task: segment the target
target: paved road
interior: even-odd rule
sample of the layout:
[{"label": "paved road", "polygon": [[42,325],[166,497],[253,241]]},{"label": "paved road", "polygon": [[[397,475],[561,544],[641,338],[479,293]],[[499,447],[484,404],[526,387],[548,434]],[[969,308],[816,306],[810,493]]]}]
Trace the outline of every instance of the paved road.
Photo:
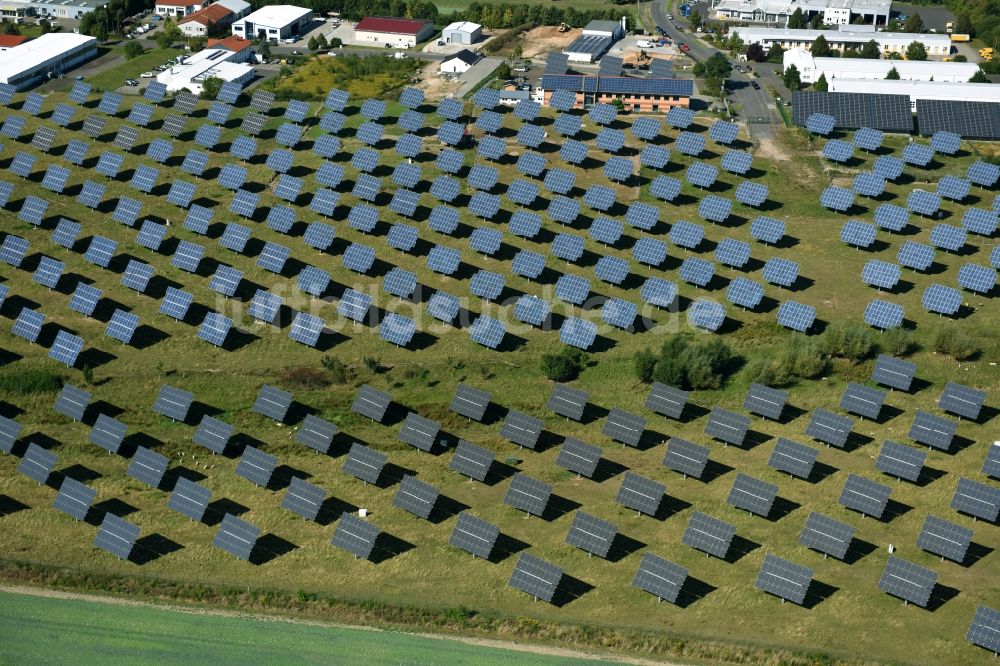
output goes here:
[{"label": "paved road", "polygon": [[[781,119],[769,94],[766,89],[766,80],[755,90],[750,82],[755,80],[752,75],[739,73],[734,70],[729,84],[730,100],[742,106],[743,120],[748,123],[751,118],[768,118],[768,124],[748,124],[748,128],[753,136],[763,139],[772,137],[769,124],[780,123]],[[667,20],[668,0],[654,0],[648,4],[650,14],[657,25],[663,27],[669,37],[677,43],[686,43],[690,48],[688,55],[696,61],[704,61],[719,51],[705,42],[697,38],[695,33],[687,32],[680,29],[676,21]]]}]

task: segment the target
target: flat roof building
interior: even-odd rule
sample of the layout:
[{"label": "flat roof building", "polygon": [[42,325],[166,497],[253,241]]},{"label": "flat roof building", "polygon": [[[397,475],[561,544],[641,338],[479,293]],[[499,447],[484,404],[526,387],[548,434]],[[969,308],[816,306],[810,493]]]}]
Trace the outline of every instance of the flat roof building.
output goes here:
[{"label": "flat roof building", "polygon": [[841,51],[850,48],[859,49],[869,41],[874,40],[882,54],[903,54],[911,42],[916,41],[922,43],[930,56],[946,56],[950,54],[952,43],[949,35],[929,33],[924,34],[877,32],[872,29],[864,30],[857,30],[860,26],[846,26],[850,29],[832,30],[823,30],[751,27],[732,27],[731,33],[740,37],[744,44],[759,44],[766,50],[777,44],[786,50],[798,48],[809,49],[817,37],[822,35],[831,47]]},{"label": "flat roof building", "polygon": [[42,18],[60,18],[77,19],[90,12],[107,4],[108,0],[5,0],[0,16],[4,18],[10,18],[9,12],[16,16],[18,7],[26,9],[26,15],[32,15]]},{"label": "flat roof building", "polygon": [[265,39],[272,41],[279,41],[301,33],[302,29],[308,25],[313,19],[313,10],[290,5],[268,5],[232,23],[232,33],[250,40]]},{"label": "flat roof building", "polygon": [[411,48],[422,42],[431,38],[435,32],[433,22],[421,19],[409,19],[385,17],[365,17],[354,26],[354,37],[356,42],[400,48]]},{"label": "flat roof building", "polygon": [[482,38],[482,26],[476,23],[465,21],[452,23],[443,29],[442,34],[442,40],[447,43],[461,44],[470,45],[478,41]]},{"label": "flat roof building", "polygon": [[13,48],[0,52],[0,83],[8,83],[20,91],[42,82],[51,76],[61,76],[97,55],[97,40],[91,36],[68,33],[47,33]]},{"label": "flat roof building", "polygon": [[156,80],[166,85],[168,91],[174,92],[185,89],[197,95],[201,95],[203,82],[210,78],[217,78],[225,82],[234,81],[246,86],[255,76],[255,69],[247,64],[233,61],[240,53],[224,49],[210,48],[201,51],[189,57],[181,64],[175,65],[157,75]]},{"label": "flat roof building", "polygon": [[894,80],[859,80],[838,79],[830,81],[829,92],[875,94],[909,95],[912,111],[917,111],[917,100],[935,100],[965,102],[987,102],[1000,103],[1000,86],[987,83],[959,83],[936,81]]},{"label": "flat roof building", "polygon": [[787,25],[788,19],[797,9],[801,9],[807,20],[820,15],[825,25],[848,25],[857,22],[873,25],[887,25],[891,9],[891,0],[721,0],[714,6],[714,16],[719,19]]},{"label": "flat roof building", "polygon": [[161,16],[180,17],[186,16],[192,14],[206,6],[208,0],[154,0],[154,9],[156,14]]},{"label": "flat roof building", "polygon": [[885,80],[889,71],[895,68],[902,80],[958,82],[966,83],[978,70],[980,65],[973,63],[926,61],[884,60],[849,58],[816,58],[803,49],[793,49],[783,53],[783,69],[793,65],[799,70],[801,82],[812,84],[824,74],[828,83],[836,79],[854,79]]},{"label": "flat roof building", "polygon": [[0,35],[0,51],[5,51],[11,48],[21,45],[29,39],[27,36],[21,35],[7,34],[9,35]]},{"label": "flat roof building", "polygon": [[574,108],[586,109],[598,103],[610,103],[619,98],[627,111],[651,113],[664,112],[675,106],[688,107],[694,92],[693,80],[685,79],[646,77],[601,76],[566,74],[549,74],[541,76],[541,86],[544,97],[544,102],[547,106],[552,92],[556,90],[568,90],[577,94]]}]

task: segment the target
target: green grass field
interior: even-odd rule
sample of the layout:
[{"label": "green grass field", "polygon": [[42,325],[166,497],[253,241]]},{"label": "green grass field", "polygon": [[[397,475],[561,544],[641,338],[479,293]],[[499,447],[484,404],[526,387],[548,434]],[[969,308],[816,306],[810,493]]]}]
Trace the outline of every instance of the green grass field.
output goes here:
[{"label": "green grass field", "polygon": [[[82,363],[94,366],[93,399],[129,426],[133,442],[162,452],[185,475],[211,488],[217,509],[239,513],[262,530],[270,555],[259,565],[242,562],[211,546],[217,525],[193,523],[166,508],[168,494],[127,477],[128,461],[87,443],[89,427],[54,414],[55,393],[0,394],[0,412],[23,423],[25,440],[46,443],[60,456],[56,469],[96,487],[99,506],[141,526],[146,563],[122,562],[90,546],[96,530],[50,508],[56,492],[16,473],[17,457],[0,455],[0,556],[90,570],[194,582],[279,589],[436,608],[459,606],[538,621],[643,630],[666,635],[891,662],[973,664],[985,658],[964,636],[976,605],[1000,599],[999,529],[953,512],[948,506],[959,476],[986,481],[979,471],[989,442],[995,439],[997,298],[964,294],[968,307],[960,320],[924,313],[920,297],[930,283],[953,285],[957,268],[968,261],[985,265],[996,240],[970,236],[963,255],[939,252],[931,274],[904,271],[902,290],[880,295],[859,281],[861,267],[873,257],[893,262],[903,240],[927,241],[932,224],[916,217],[905,235],[881,233],[874,251],[857,251],[839,242],[840,227],[849,218],[819,208],[819,191],[872,166],[872,155],[832,171],[798,132],[779,133],[778,147],[789,159],[755,158],[753,179],[769,185],[771,203],[763,213],[785,220],[788,239],[778,247],[753,243],[752,280],[769,257],[782,256],[802,263],[802,280],[794,292],[767,285],[762,309],[748,313],[729,305],[722,338],[747,360],[767,354],[794,336],[774,323],[778,303],[791,299],[817,307],[819,329],[842,320],[860,321],[866,304],[876,296],[903,305],[917,341],[918,391],[889,393],[883,422],[858,421],[852,450],[820,449],[825,473],[813,482],[797,481],[767,468],[775,437],[803,441],[812,408],[836,409],[847,381],[867,382],[873,363],[835,360],[824,378],[791,386],[791,406],[783,423],[753,419],[754,445],[744,449],[712,443],[704,433],[706,411],[716,405],[741,411],[747,378],[738,372],[718,390],[694,392],[687,419],[675,423],[643,409],[648,387],[633,377],[632,355],[688,328],[685,310],[696,297],[725,302],[725,284],[743,272],[721,267],[707,291],[680,282],[677,269],[687,255],[714,259],[711,249],[727,236],[748,241],[749,221],[761,213],[738,204],[726,225],[706,225],[706,242],[693,254],[670,245],[668,262],[656,269],[634,263],[624,288],[601,284],[593,266],[602,254],[627,258],[641,232],[626,227],[623,241],[611,249],[589,239],[580,264],[551,260],[537,284],[510,274],[510,259],[518,248],[544,253],[554,235],[566,230],[586,237],[591,210],[570,230],[547,219],[534,241],[505,234],[501,255],[489,259],[468,249],[468,234],[481,223],[462,209],[460,229],[453,239],[429,230],[419,213],[422,242],[413,254],[398,253],[383,242],[390,223],[406,222],[385,208],[374,234],[364,235],[345,223],[357,172],[348,161],[360,145],[347,130],[336,162],[346,167],[333,248],[322,254],[303,243],[303,224],[320,219],[301,198],[293,207],[300,221],[287,236],[228,212],[232,194],[213,181],[246,110],[244,99],[223,131],[222,147],[210,153],[209,177],[199,180],[178,169],[208,106],[202,103],[161,172],[155,197],[144,197],[143,215],[170,222],[168,252],[153,253],[134,244],[135,231],[110,219],[116,198],[140,196],[127,182],[170,108],[160,108],[123,164],[123,177],[109,181],[91,171],[124,119],[110,118],[83,171],[73,170],[66,196],[53,196],[39,186],[46,166],[58,163],[66,139],[79,136],[80,112],[48,156],[19,141],[4,141],[1,168],[20,150],[39,157],[30,180],[2,177],[16,184],[14,203],[30,193],[52,201],[41,229],[14,219],[18,203],[6,206],[3,230],[30,240],[30,257],[21,270],[0,264],[0,281],[12,290],[1,312],[2,374],[48,368],[83,386],[81,371],[61,369],[44,356],[57,327],[73,330],[88,341]],[[654,274],[679,283],[678,307],[668,311],[639,306],[648,330],[632,334],[603,325],[589,365],[573,385],[590,393],[591,415],[584,423],[567,422],[544,409],[552,385],[539,369],[540,354],[561,349],[558,333],[516,324],[510,302],[490,304],[468,296],[468,279],[478,268],[505,273],[508,296],[528,292],[553,300],[554,313],[600,319],[597,306],[583,312],[553,299],[554,281],[562,272],[589,278],[597,295],[639,302],[638,287]],[[258,488],[234,474],[237,459],[211,455],[190,442],[195,427],[158,417],[149,408],[163,383],[192,391],[208,412],[236,426],[239,443],[259,446],[336,498],[335,508],[366,507],[375,523],[403,543],[397,555],[377,564],[358,560],[328,545],[335,525],[307,523],[279,507],[285,492]],[[557,563],[574,579],[572,600],[559,608],[536,602],[507,586],[516,553],[485,563],[447,545],[455,517],[428,524],[392,506],[395,489],[366,486],[340,471],[351,441],[367,442],[474,514],[499,525],[517,552],[526,551]],[[472,483],[447,468],[452,454],[425,455],[398,441],[399,421],[380,426],[349,412],[357,387],[366,382],[390,392],[401,406],[440,421],[445,432],[494,450],[498,459],[519,458],[515,469],[553,484],[560,510],[553,517],[528,519],[502,503],[508,482]],[[873,459],[883,439],[905,441],[916,409],[933,411],[944,384],[951,379],[990,391],[988,422],[960,422],[955,453],[929,452],[926,484],[897,483],[873,469]],[[495,404],[539,416],[553,435],[542,451],[522,451],[500,437],[500,420],[473,424],[447,410],[458,382],[490,390]],[[293,442],[294,429],[250,413],[250,407],[265,382],[293,390],[297,402],[339,425],[342,433],[328,457]],[[875,588],[892,542],[900,556],[940,572],[942,603],[932,612],[903,604]],[[333,331],[317,351],[288,340],[288,317],[280,328],[250,322],[244,311],[257,286],[282,294],[290,308],[322,316]],[[336,314],[337,298],[346,286],[372,295],[374,307],[414,317],[422,334],[414,351],[387,344],[372,327],[350,323]],[[460,296],[471,311],[504,318],[512,335],[501,353],[471,343],[467,330],[441,324],[427,315],[426,298],[437,288]],[[819,595],[807,609],[783,603],[753,588],[756,574],[767,552],[813,567]],[[640,558],[648,550],[686,567],[697,582],[683,607],[662,603],[630,586]],[[563,542],[576,508],[615,522],[630,540],[629,553],[604,562]],[[975,529],[975,561],[963,567],[917,550],[914,540],[929,513]],[[856,553],[847,564],[798,546],[799,532],[813,510],[857,526]],[[741,542],[730,563],[708,558],[680,542],[693,510],[704,511],[735,524]],[[66,276],[55,292],[32,282],[30,273],[42,253],[65,261],[67,274],[92,280],[106,298],[93,320],[66,307],[78,278]],[[836,503],[845,479],[852,472],[892,485],[892,517],[883,521],[859,517]],[[667,483],[667,508],[659,518],[639,517],[614,502],[624,467]],[[779,485],[782,502],[777,519],[753,518],[725,503],[737,470]],[[661,466],[665,440],[673,435],[711,446],[715,466],[711,481],[685,480]],[[600,482],[577,478],[554,465],[564,435],[601,445],[615,468]],[[174,180],[197,182],[199,202],[216,210],[208,238],[182,228],[184,213],[161,198]],[[963,153],[926,171],[908,167],[901,183],[889,185],[883,201],[903,205],[909,191],[946,173],[962,175],[984,145],[963,144]],[[640,449],[622,448],[601,434],[605,411],[614,406],[649,417],[647,441]],[[247,172],[265,207],[278,205],[273,174],[264,164],[281,118],[270,117]],[[977,361],[961,363],[928,348],[937,327],[961,327],[984,349]],[[575,198],[604,178],[599,150],[579,169],[558,156],[560,137],[549,128],[549,163],[576,173]],[[197,324],[209,309],[231,316],[240,328],[221,351],[196,338]],[[379,286],[390,264],[412,271],[426,288],[414,303],[387,296]],[[139,314],[143,325],[131,347],[103,337],[107,319],[117,306]],[[10,325],[22,306],[36,307],[49,316],[40,346],[11,335]],[[685,184],[677,203],[663,205],[658,237],[677,219],[699,220],[697,202],[705,193]],[[198,314],[180,323],[157,313],[167,285],[194,293]],[[426,251],[435,242],[460,250],[463,266],[457,277],[442,277],[426,269]],[[328,270],[334,283],[324,300],[304,298],[294,277],[306,263]],[[378,261],[371,277],[346,271],[339,258],[352,241],[376,247]],[[355,374],[345,385],[302,379],[301,368],[318,369],[325,354],[347,363]],[[264,271],[255,264],[264,240],[290,247],[294,261],[282,277]],[[208,254],[196,276],[170,265],[175,239],[204,245]],[[119,243],[111,270],[99,270],[82,259],[87,239],[99,234]],[[150,296],[122,287],[121,272],[132,257],[157,269]],[[321,129],[307,130],[292,172],[311,193],[320,159],[308,149]],[[208,288],[218,264],[232,265],[245,275],[238,298],[224,300]],[[60,215],[84,222],[83,240],[72,252],[50,243],[51,227]],[[227,221],[251,226],[254,239],[243,256],[219,247],[217,238]],[[615,186],[620,202],[653,201],[648,184],[657,174],[646,168],[627,186]],[[107,184],[106,203],[96,214],[74,200],[85,178]],[[390,191],[392,170],[401,160],[390,148],[398,130],[389,119],[379,175]],[[426,181],[434,180],[439,144],[428,135],[419,163]],[[666,173],[681,180],[692,159],[673,151]],[[730,199],[740,178],[722,172],[713,193]],[[24,138],[44,123],[61,94],[52,94],[39,118],[28,118]],[[861,198],[851,217],[871,221],[876,205]],[[504,121],[512,155],[523,152],[511,139],[518,122],[508,113]],[[989,207],[993,194],[975,187],[969,205]],[[947,223],[959,224],[964,206],[946,202]],[[500,183],[519,177],[510,160],[499,165]],[[724,151],[710,142],[704,158],[717,166]],[[628,156],[639,154],[624,115]],[[897,155],[906,139],[892,136],[887,143]],[[436,201],[422,188],[420,205],[429,210]],[[504,198],[499,227],[515,207]],[[379,359],[381,371],[366,369],[364,357]],[[476,162],[474,149],[465,148],[467,166]],[[669,149],[678,132],[664,129]],[[594,125],[585,121],[586,140],[592,140]],[[428,107],[428,124],[441,122]]]},{"label": "green grass field", "polygon": [[356,663],[361,654],[366,664],[464,664],[482,666],[522,664],[552,666],[580,663],[578,659],[544,656],[397,633],[316,626],[270,620],[217,616],[148,607],[123,606],[73,599],[43,598],[0,592],[0,614],[4,627],[4,640],[0,648],[0,661],[24,664],[48,664],[64,662],[70,653],[74,663],[84,665],[113,663],[124,664],[261,663]]}]

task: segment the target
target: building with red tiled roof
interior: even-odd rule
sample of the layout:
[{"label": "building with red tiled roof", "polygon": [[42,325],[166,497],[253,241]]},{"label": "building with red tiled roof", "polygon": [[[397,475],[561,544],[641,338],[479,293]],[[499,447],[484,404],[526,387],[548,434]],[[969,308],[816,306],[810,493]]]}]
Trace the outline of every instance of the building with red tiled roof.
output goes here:
[{"label": "building with red tiled roof", "polygon": [[198,10],[178,20],[178,28],[187,36],[205,36],[211,27],[219,25],[224,26],[231,24],[235,19],[233,13],[226,7],[220,4],[212,4],[207,7]]},{"label": "building with red tiled roof", "polygon": [[29,40],[29,37],[22,35],[0,35],[0,52],[20,45]]},{"label": "building with red tiled roof", "polygon": [[235,55],[227,60],[238,63],[247,62],[253,59],[252,42],[236,35],[231,35],[223,39],[208,39],[206,43],[206,48],[224,50],[233,52]]},{"label": "building with red tiled roof", "polygon": [[435,32],[433,23],[427,20],[380,17],[366,17],[355,25],[354,34],[355,41],[363,43],[368,42],[377,45],[384,45],[400,48],[410,48],[431,38]]}]

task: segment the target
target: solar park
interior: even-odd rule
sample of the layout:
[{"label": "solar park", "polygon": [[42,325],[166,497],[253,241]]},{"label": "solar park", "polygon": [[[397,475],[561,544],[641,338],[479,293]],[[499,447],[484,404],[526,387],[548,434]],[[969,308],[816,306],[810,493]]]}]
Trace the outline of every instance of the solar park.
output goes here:
[{"label": "solar park", "polygon": [[[583,126],[570,143],[552,127],[560,113],[546,107],[528,121],[506,108],[468,100],[442,115],[430,100],[417,107],[426,125],[402,128],[399,98],[301,106],[239,97],[227,115],[200,100],[190,112],[169,98],[154,104],[89,96],[79,104],[56,92],[30,115],[19,93],[0,113],[24,121],[0,152],[0,296],[0,373],[57,372],[67,386],[25,398],[0,390],[0,523],[7,538],[0,554],[83,570],[170,577],[208,585],[255,586],[387,602],[469,607],[552,622],[618,625],[704,637],[706,626],[727,624],[728,639],[788,649],[905,661],[928,634],[940,637],[921,657],[939,663],[975,663],[989,654],[966,635],[981,636],[1000,592],[998,478],[988,473],[996,410],[996,286],[996,182],[964,143],[957,153],[934,152],[923,166],[904,157],[905,137],[889,134],[835,161],[823,156],[826,140],[851,144],[854,133],[834,130],[788,161],[757,156],[744,135],[718,145],[732,130],[700,115],[682,129],[630,132],[638,116],[619,114],[604,127],[582,111],[562,111]],[[746,359],[791,337],[807,341],[841,319],[912,330],[922,348],[905,362],[833,360],[824,380],[798,382],[777,392],[734,376],[714,391],[641,384],[632,373],[632,355],[684,330],[701,339],[722,338]],[[589,353],[589,367],[562,392],[543,376],[538,359],[568,345]],[[979,359],[965,364],[929,351],[932,330],[957,327],[985,344]],[[902,175],[852,196],[855,179],[886,155],[904,160]],[[50,118],[59,103],[83,106],[64,127]],[[730,617],[763,609],[764,620],[733,627]],[[869,631],[872,618],[893,622],[893,639]],[[666,162],[639,159],[649,145],[669,150]],[[39,149],[32,137],[55,124],[51,148]],[[731,148],[754,156],[737,169],[724,156]],[[333,357],[349,368],[338,380],[323,367]],[[960,555],[946,544],[970,530],[969,545]]]}]

